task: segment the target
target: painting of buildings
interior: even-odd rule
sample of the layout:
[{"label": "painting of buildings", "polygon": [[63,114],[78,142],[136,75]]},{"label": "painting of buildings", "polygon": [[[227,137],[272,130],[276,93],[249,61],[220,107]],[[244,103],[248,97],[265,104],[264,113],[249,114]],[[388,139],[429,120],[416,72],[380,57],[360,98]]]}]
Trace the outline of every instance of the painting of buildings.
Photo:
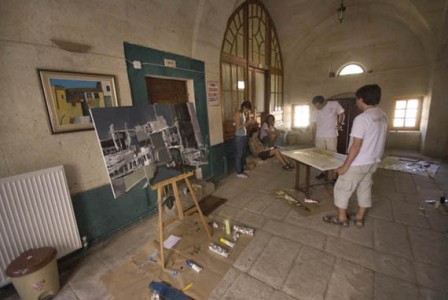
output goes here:
[{"label": "painting of buildings", "polygon": [[125,193],[139,183],[145,186],[165,180],[201,166],[207,164],[207,151],[201,135],[193,104],[189,103],[182,104],[150,105],[127,107],[94,108],[90,110],[115,199]]}]

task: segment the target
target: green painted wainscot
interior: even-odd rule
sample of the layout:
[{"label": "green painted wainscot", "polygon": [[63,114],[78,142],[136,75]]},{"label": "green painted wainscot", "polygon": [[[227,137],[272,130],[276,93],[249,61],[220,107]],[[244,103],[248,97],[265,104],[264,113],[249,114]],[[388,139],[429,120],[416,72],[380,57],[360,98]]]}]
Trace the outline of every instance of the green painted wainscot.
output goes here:
[{"label": "green painted wainscot", "polygon": [[[173,78],[193,80],[195,95],[195,106],[199,124],[204,141],[208,145],[209,165],[202,169],[203,178],[208,181],[216,181],[226,176],[228,172],[227,168],[228,162],[225,157],[225,148],[223,143],[209,147],[209,133],[204,63],[198,60],[141,46],[128,43],[124,43],[124,51],[127,62],[127,68],[132,97],[133,105],[146,105],[148,97],[146,90],[145,76],[157,76],[167,78]],[[126,194],[117,199],[114,199],[110,186],[106,185],[87,191],[72,195],[73,205],[81,236],[87,237],[87,242],[91,245],[136,222],[157,212],[157,194],[153,191],[143,187],[143,181]],[[176,68],[164,67],[164,59],[176,60]],[[142,69],[134,69],[132,62],[135,60],[141,61]]]}]

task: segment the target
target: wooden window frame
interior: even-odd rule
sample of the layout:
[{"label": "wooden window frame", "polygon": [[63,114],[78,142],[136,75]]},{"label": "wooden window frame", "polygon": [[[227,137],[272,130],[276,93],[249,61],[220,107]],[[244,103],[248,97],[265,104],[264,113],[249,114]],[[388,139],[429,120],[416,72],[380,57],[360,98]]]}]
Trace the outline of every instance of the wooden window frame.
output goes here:
[{"label": "wooden window frame", "polygon": [[[392,119],[390,123],[390,131],[420,131],[421,117],[422,113],[423,99],[422,95],[417,97],[396,97],[392,98],[393,106],[393,112]],[[397,127],[393,126],[395,118],[396,106],[397,101],[404,101],[415,100],[413,99],[417,99],[419,103],[416,119],[416,125],[413,127]],[[403,119],[406,120],[406,117]]]},{"label": "wooden window frame", "polygon": [[[234,11],[228,21],[221,49],[220,66],[220,82],[223,83],[223,63],[240,66],[244,68],[246,88],[244,91],[244,99],[252,101],[249,97],[250,96],[249,89],[253,88],[249,86],[249,82],[250,69],[256,69],[265,73],[265,102],[263,107],[259,107],[257,114],[259,119],[264,119],[264,116],[272,112],[270,111],[271,95],[276,93],[278,99],[273,103],[278,112],[282,112],[284,103],[284,80],[282,54],[276,29],[269,13],[263,4],[260,0],[246,0]],[[232,122],[226,115],[226,110],[225,105],[232,105],[231,110],[235,110],[239,109],[239,101],[229,103],[227,98],[224,97],[224,90],[221,90],[222,110],[223,123]],[[271,84],[271,75],[278,75],[281,79],[281,85],[278,90],[272,91]],[[243,46],[243,51],[244,57],[235,56],[234,53],[239,53],[238,48],[233,51],[228,50]],[[255,52],[249,54],[249,46],[251,42],[256,44],[257,48]],[[259,57],[252,62],[253,55],[258,55],[262,52],[263,62],[259,63]],[[254,26],[252,33],[257,33],[256,36],[249,37],[249,26]],[[243,37],[242,43],[237,44],[234,40],[238,35]],[[275,53],[274,57],[277,61],[271,62],[273,53]],[[259,18],[259,23],[253,20]]]}]

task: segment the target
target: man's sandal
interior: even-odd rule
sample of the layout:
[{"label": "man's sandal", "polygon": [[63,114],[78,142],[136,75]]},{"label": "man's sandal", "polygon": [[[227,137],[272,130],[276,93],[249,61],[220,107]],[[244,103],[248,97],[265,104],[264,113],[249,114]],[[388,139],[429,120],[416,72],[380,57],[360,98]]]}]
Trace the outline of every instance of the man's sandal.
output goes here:
[{"label": "man's sandal", "polygon": [[355,219],[355,220],[354,222],[357,228],[361,228],[364,227],[364,219]]},{"label": "man's sandal", "polygon": [[342,221],[339,220],[337,216],[333,215],[326,215],[322,217],[324,222],[336,225],[341,225],[339,226],[347,227],[349,226],[349,222],[347,219]]}]

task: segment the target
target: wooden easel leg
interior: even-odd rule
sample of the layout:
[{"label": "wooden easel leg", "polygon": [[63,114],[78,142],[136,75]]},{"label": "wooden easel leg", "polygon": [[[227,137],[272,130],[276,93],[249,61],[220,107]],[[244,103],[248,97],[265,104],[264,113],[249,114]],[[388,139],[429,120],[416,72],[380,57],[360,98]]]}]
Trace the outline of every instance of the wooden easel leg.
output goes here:
[{"label": "wooden easel leg", "polygon": [[157,188],[158,198],[158,212],[159,240],[160,247],[161,263],[162,269],[163,271],[165,266],[164,253],[164,249],[163,242],[164,244],[163,235],[163,223],[162,216],[163,218],[162,207],[162,188],[161,186]]},{"label": "wooden easel leg", "polygon": [[175,199],[178,212],[179,220],[183,220],[184,216],[183,209],[180,199],[177,183],[178,182],[172,182],[174,197],[175,195]]},{"label": "wooden easel leg", "polygon": [[201,222],[202,222],[205,229],[209,238],[211,238],[211,234],[207,223],[206,222],[201,209],[196,198],[195,193],[189,180],[186,176],[185,179],[185,181],[188,187],[194,203],[197,209],[200,216]]}]

